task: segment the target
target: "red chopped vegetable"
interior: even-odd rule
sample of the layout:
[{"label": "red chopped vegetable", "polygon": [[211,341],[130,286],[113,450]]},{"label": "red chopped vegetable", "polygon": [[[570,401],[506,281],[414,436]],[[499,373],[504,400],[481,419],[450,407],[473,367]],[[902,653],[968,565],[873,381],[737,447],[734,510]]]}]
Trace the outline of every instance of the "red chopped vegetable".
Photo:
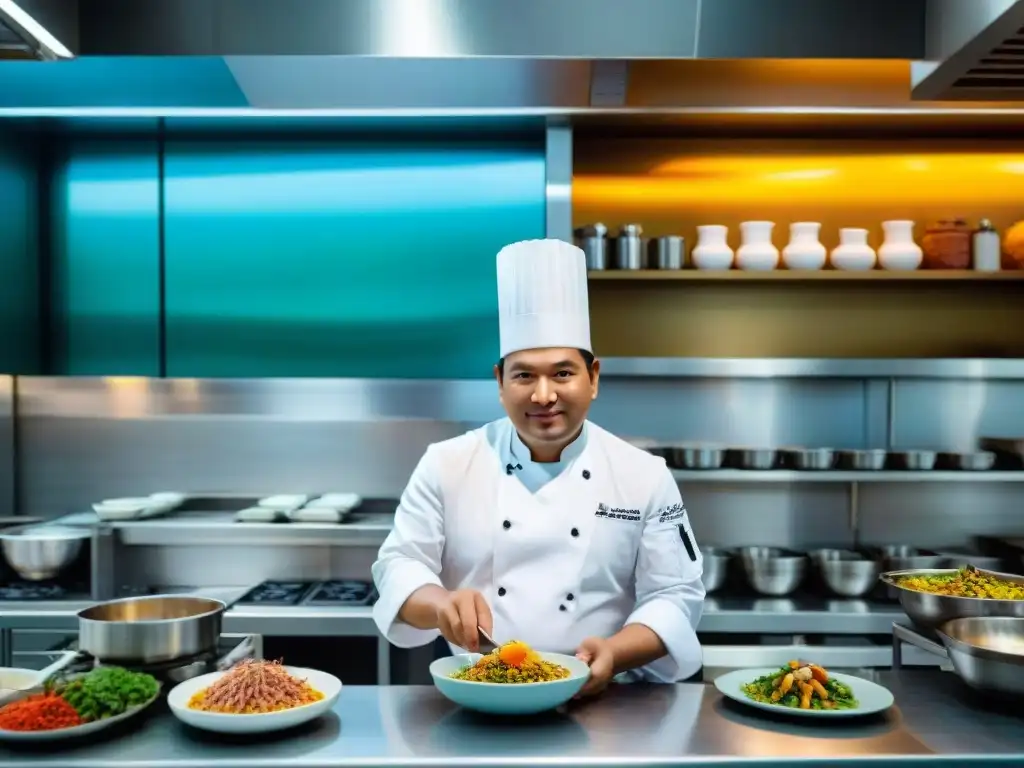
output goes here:
[{"label": "red chopped vegetable", "polygon": [[50,693],[32,695],[10,703],[0,708],[0,730],[19,731],[37,731],[56,730],[81,725],[83,721],[76,710],[60,696]]}]

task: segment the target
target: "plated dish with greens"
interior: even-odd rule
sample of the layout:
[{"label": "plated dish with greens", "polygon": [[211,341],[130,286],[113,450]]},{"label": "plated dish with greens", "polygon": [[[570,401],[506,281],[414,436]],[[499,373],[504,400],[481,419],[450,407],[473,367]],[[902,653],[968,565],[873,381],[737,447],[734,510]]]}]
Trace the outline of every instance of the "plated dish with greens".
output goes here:
[{"label": "plated dish with greens", "polygon": [[845,717],[874,714],[888,709],[893,703],[893,696],[887,689],[869,680],[831,671],[820,665],[794,660],[780,667],[759,669],[737,670],[717,678],[715,682],[716,688],[728,699],[763,710],[800,717]]}]

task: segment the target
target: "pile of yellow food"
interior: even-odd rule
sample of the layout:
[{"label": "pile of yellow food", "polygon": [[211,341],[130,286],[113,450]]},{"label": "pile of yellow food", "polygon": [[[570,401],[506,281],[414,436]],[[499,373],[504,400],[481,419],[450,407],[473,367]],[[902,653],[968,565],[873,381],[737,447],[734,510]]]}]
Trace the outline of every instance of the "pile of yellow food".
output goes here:
[{"label": "pile of yellow food", "polygon": [[832,678],[822,666],[792,660],[787,666],[744,685],[743,690],[747,697],[755,701],[795,709],[831,710],[840,709],[857,709],[858,703],[850,687]]},{"label": "pile of yellow food", "polygon": [[322,700],[325,696],[305,682],[289,674],[278,661],[248,660],[240,663],[211,685],[193,695],[187,704],[190,709],[223,714],[260,714],[292,709]]},{"label": "pile of yellow food", "polygon": [[984,574],[972,566],[968,565],[953,574],[922,574],[897,577],[896,582],[899,586],[912,590],[947,596],[973,598],[1009,600],[1024,600],[1024,585],[1019,584]]},{"label": "pile of yellow food", "polygon": [[452,673],[450,677],[459,680],[492,683],[507,683],[514,684],[548,682],[569,677],[571,673],[567,668],[544,660],[530,646],[520,641],[511,641],[481,658],[474,664]]}]

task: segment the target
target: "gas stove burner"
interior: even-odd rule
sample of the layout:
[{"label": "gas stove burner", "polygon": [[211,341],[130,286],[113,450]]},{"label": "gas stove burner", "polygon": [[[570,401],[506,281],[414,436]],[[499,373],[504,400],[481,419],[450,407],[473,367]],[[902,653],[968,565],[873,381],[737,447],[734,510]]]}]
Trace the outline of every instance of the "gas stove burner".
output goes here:
[{"label": "gas stove burner", "polygon": [[298,604],[312,586],[311,582],[287,582],[265,581],[252,589],[239,600],[238,604],[256,604],[285,606]]},{"label": "gas stove burner", "polygon": [[305,602],[306,605],[317,606],[367,606],[375,602],[377,597],[376,591],[371,583],[357,580],[333,580],[318,584]]},{"label": "gas stove burner", "polygon": [[29,582],[15,582],[6,584],[0,584],[0,601],[43,601],[67,599],[71,593],[67,588],[58,584]]},{"label": "gas stove burner", "polygon": [[[122,666],[138,672],[143,672],[151,675],[162,682],[176,684],[188,679],[207,673],[226,670],[247,658],[256,658],[256,642],[252,636],[247,636],[224,655],[217,648],[191,656],[158,663],[143,663],[119,662],[115,666]],[[61,673],[71,674],[109,665],[84,652],[79,652],[78,658]],[[68,650],[77,650],[77,643],[73,643]]]}]

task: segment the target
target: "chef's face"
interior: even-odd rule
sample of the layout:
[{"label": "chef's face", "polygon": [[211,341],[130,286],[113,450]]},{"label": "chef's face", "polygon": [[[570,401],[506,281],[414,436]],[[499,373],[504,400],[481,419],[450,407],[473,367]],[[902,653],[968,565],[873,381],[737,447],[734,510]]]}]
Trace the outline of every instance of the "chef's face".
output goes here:
[{"label": "chef's face", "polygon": [[519,435],[531,450],[535,461],[556,461],[563,448],[576,437],[587,415],[591,403],[597,396],[600,363],[587,353],[571,348],[544,348],[511,353],[494,368],[499,387],[499,397]]}]

